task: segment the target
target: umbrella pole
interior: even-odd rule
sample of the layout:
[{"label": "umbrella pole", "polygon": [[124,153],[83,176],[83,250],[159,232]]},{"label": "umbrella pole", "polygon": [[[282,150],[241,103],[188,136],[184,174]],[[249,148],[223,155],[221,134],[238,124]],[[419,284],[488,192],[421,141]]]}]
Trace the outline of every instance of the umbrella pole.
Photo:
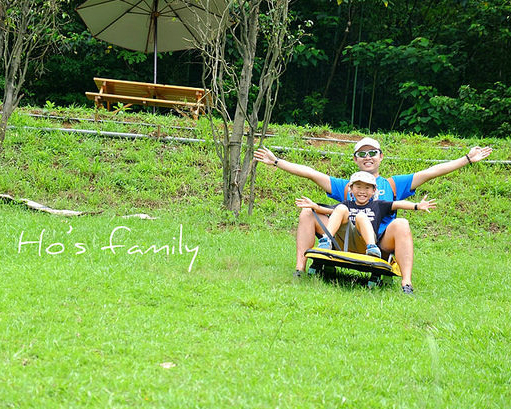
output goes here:
[{"label": "umbrella pole", "polygon": [[[154,35],[153,33],[154,53],[154,74],[153,83],[157,85],[157,36],[158,4],[158,0],[155,0],[154,5],[154,10],[152,14],[153,21]],[[153,116],[156,112],[156,108],[157,107],[153,106]]]},{"label": "umbrella pole", "polygon": [[158,83],[157,82],[157,18],[155,14],[154,19],[154,84]]},{"label": "umbrella pole", "polygon": [[154,84],[158,83],[157,82],[157,36],[158,4],[158,0],[155,0],[153,4],[154,5],[153,14],[152,12],[153,23],[153,27],[154,31],[153,33],[154,53]]}]

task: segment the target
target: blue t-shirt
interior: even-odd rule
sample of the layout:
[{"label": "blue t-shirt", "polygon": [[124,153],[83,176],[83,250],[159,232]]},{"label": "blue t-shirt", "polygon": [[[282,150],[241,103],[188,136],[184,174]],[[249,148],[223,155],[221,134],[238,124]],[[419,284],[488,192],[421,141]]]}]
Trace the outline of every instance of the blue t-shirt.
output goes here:
[{"label": "blue t-shirt", "polygon": [[[394,199],[392,189],[387,179],[380,176],[378,176],[376,180],[378,191],[378,200],[392,201],[397,200],[403,200],[415,194],[415,190],[411,190],[411,186],[413,179],[413,174],[406,175],[400,175],[392,176],[396,186],[396,198]],[[349,181],[345,179],[330,177],[331,187],[332,193],[326,195],[329,197],[339,201],[340,202],[352,198],[345,198],[344,195],[345,187]],[[394,211],[393,214],[384,218],[379,226],[378,237],[380,237],[392,220],[396,218],[396,213]]]}]

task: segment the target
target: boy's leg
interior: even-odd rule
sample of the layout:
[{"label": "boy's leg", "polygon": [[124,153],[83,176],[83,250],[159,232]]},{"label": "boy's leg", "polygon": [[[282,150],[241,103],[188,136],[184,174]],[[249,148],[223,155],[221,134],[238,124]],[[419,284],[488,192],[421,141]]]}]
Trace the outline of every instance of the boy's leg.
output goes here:
[{"label": "boy's leg", "polygon": [[360,233],[366,244],[367,245],[371,244],[375,245],[375,235],[373,227],[368,217],[365,213],[357,213],[355,220],[355,224],[357,229]]},{"label": "boy's leg", "polygon": [[333,212],[328,219],[327,228],[331,235],[335,236],[341,225],[347,224],[349,216],[349,212],[348,208],[344,205],[340,205],[335,208]]},{"label": "boy's leg", "polygon": [[359,232],[364,240],[366,247],[365,254],[376,257],[381,258],[381,251],[375,243],[376,239],[374,230],[372,225],[368,217],[365,213],[359,213],[356,217],[356,227]]},{"label": "boy's leg", "polygon": [[[328,223],[326,227],[331,236],[335,236],[338,231],[340,227],[346,225],[349,221],[349,211],[347,207],[343,205],[340,205],[335,208],[333,212],[328,219]],[[325,233],[320,239],[317,247],[323,249],[336,249],[334,244],[332,243],[332,239]]]}]

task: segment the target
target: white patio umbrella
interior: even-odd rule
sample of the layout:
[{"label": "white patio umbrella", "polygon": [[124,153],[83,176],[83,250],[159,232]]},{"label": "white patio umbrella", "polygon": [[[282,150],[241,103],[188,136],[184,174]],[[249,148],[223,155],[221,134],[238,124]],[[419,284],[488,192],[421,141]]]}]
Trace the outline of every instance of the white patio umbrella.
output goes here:
[{"label": "white patio umbrella", "polygon": [[194,48],[194,41],[198,41],[205,36],[213,36],[220,25],[222,16],[227,6],[227,0],[87,0],[76,9],[94,37],[127,49],[149,53],[154,52],[154,84],[157,80],[157,52],[175,51]]}]

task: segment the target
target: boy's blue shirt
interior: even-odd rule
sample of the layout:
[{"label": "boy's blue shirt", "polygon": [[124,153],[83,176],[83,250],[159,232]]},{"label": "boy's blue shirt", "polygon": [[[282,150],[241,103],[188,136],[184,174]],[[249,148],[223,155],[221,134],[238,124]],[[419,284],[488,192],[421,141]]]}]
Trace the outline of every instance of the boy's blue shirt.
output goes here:
[{"label": "boy's blue shirt", "polygon": [[[415,194],[415,190],[410,189],[413,179],[413,174],[408,174],[406,175],[398,175],[392,176],[396,186],[396,197],[395,199],[390,185],[387,179],[380,176],[378,176],[376,180],[377,186],[379,192],[378,199],[388,201],[403,200]],[[345,198],[344,195],[345,187],[349,181],[345,179],[330,177],[332,194],[327,194],[327,196],[341,202],[352,198]],[[378,233],[378,237],[380,237],[392,220],[397,216],[395,212],[390,216],[386,216],[380,225]]]}]

